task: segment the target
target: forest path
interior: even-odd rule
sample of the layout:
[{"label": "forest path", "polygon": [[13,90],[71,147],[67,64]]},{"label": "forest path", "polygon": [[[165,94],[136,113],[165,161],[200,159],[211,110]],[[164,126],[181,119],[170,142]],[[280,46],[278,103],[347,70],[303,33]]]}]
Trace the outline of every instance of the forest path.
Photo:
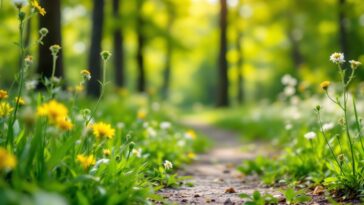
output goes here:
[{"label": "forest path", "polygon": [[[244,193],[250,194],[257,190],[261,192],[267,192],[276,195],[280,195],[280,193],[271,189],[263,187],[257,177],[251,176],[243,176],[236,168],[240,165],[243,160],[252,159],[259,155],[264,155],[268,156],[269,152],[264,145],[257,143],[243,146],[248,149],[242,150],[243,144],[239,139],[239,134],[225,130],[197,121],[193,121],[189,120],[188,122],[183,122],[183,124],[209,137],[214,142],[214,147],[207,153],[198,155],[197,160],[191,164],[181,169],[179,173],[182,176],[191,176],[191,179],[186,180],[184,184],[178,188],[168,188],[164,189],[159,192],[165,199],[173,204],[222,204],[227,205],[242,204],[243,200],[238,195]],[[192,183],[194,186],[187,186]]]}]

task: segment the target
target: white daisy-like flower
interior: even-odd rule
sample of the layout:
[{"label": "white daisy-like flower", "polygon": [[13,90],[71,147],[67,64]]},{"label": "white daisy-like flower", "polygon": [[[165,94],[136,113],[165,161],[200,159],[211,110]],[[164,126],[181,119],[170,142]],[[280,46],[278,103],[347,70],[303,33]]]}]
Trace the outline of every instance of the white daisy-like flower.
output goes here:
[{"label": "white daisy-like flower", "polygon": [[315,138],[316,137],[316,133],[314,132],[309,132],[305,134],[304,137],[309,140],[311,140]]},{"label": "white daisy-like flower", "polygon": [[28,1],[26,0],[14,0],[12,1],[14,5],[18,8],[22,8],[22,7],[27,5],[28,3]]},{"label": "white daisy-like flower", "polygon": [[287,86],[286,88],[285,86],[284,93],[286,96],[290,96],[294,95],[296,91],[294,87],[290,86]]},{"label": "white daisy-like flower", "polygon": [[167,170],[174,168],[173,167],[173,165],[170,161],[166,160],[165,160],[163,164],[164,168]]},{"label": "white daisy-like flower", "polygon": [[148,127],[147,130],[148,136],[151,137],[156,137],[157,136],[157,132],[151,127]]},{"label": "white daisy-like flower", "polygon": [[142,149],[140,148],[136,149],[133,149],[132,152],[133,155],[139,158],[142,156]]},{"label": "white daisy-like flower", "polygon": [[289,123],[285,125],[285,129],[287,130],[291,130],[293,126],[291,123]]},{"label": "white daisy-like flower", "polygon": [[285,74],[282,78],[281,81],[283,85],[292,86],[296,86],[297,84],[297,79],[296,79],[290,75],[289,74]]},{"label": "white daisy-like flower", "polygon": [[38,85],[38,81],[36,80],[31,80],[26,82],[25,81],[25,86],[26,90],[31,91],[29,90],[34,90],[37,86]]},{"label": "white daisy-like flower", "polygon": [[344,55],[343,53],[336,52],[332,54],[331,54],[330,58],[330,62],[331,60],[332,62],[337,64],[341,64],[345,62]]},{"label": "white daisy-like flower", "polygon": [[361,64],[361,62],[354,60],[350,60],[349,62],[351,66],[352,69],[354,69],[358,68]]},{"label": "white daisy-like flower", "polygon": [[160,124],[160,128],[165,130],[170,128],[171,127],[171,123],[169,122],[161,122]]},{"label": "white daisy-like flower", "polygon": [[327,123],[323,124],[322,128],[324,132],[325,131],[328,131],[334,128],[335,126],[335,124],[331,122],[332,123]]}]

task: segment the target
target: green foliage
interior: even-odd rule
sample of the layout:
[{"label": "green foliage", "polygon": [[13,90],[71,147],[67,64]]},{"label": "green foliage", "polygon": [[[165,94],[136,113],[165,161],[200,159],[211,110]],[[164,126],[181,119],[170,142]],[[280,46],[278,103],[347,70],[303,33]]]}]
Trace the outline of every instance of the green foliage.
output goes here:
[{"label": "green foliage", "polygon": [[239,196],[244,199],[246,199],[247,200],[243,203],[246,205],[273,205],[278,204],[278,199],[271,195],[267,193],[262,194],[258,191],[253,191],[255,192],[251,195],[247,194],[240,194]]}]

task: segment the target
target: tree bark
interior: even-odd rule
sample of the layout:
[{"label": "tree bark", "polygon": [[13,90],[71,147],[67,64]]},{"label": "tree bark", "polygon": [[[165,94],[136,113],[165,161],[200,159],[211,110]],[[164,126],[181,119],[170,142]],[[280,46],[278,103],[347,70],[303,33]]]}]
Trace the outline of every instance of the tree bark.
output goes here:
[{"label": "tree bark", "polygon": [[[125,86],[125,77],[124,56],[124,52],[123,48],[124,46],[123,35],[121,27],[121,25],[117,25],[113,33],[113,37],[114,43],[113,41],[114,51],[114,60],[115,78],[116,86],[121,87]],[[119,20],[120,18],[120,0],[113,0],[113,15],[115,20]]]},{"label": "tree bark", "polygon": [[217,102],[217,106],[220,107],[225,107],[229,105],[228,88],[229,88],[228,75],[228,67],[226,58],[227,48],[227,0],[220,0],[220,4],[221,8],[220,13],[220,48],[218,64],[218,74],[219,72],[218,79]]},{"label": "tree bark", "polygon": [[347,39],[347,31],[345,23],[345,9],[344,9],[346,2],[346,0],[338,0],[338,4],[339,14],[338,18],[339,30],[339,44],[342,52],[347,56],[349,56],[348,44]]},{"label": "tree bark", "polygon": [[101,92],[101,87],[99,83],[102,79],[101,64],[101,58],[100,56],[102,40],[103,29],[104,19],[104,0],[94,0],[94,5],[92,17],[92,26],[91,43],[88,63],[91,73],[92,77],[88,84],[87,89],[87,93],[92,96],[99,96]]},{"label": "tree bark", "polygon": [[144,56],[145,38],[143,34],[144,19],[143,18],[141,11],[144,1],[145,0],[137,0],[137,23],[136,27],[137,33],[137,41],[138,41],[136,58],[137,62],[138,69],[137,86],[137,91],[141,93],[145,92],[146,90],[146,76],[144,60]]},{"label": "tree bark", "polygon": [[[172,41],[171,37],[167,37],[166,42],[166,47],[167,45],[166,52],[166,58],[165,67],[163,75],[162,93],[162,97],[164,100],[168,99],[169,96],[170,84],[172,65],[172,58],[173,48]],[[170,35],[171,35],[173,22],[174,20],[174,15],[172,7],[172,5],[167,5],[169,6],[168,11],[168,17],[167,30]]]},{"label": "tree bark", "polygon": [[239,57],[237,65],[238,73],[237,71],[238,79],[238,83],[237,96],[237,100],[239,104],[242,104],[244,101],[244,78],[242,70],[243,66],[243,57],[244,53],[242,49],[241,44],[243,37],[242,33],[239,30],[239,32],[236,44],[236,48],[239,54]]},{"label": "tree bark", "polygon": [[[53,63],[51,55],[51,51],[49,49],[50,46],[56,44],[62,46],[61,21],[61,0],[51,0],[53,1],[45,0],[41,0],[40,2],[47,12],[46,16],[39,16],[39,29],[44,27],[48,29],[49,33],[46,38],[43,39],[44,45],[40,46],[38,51],[39,59],[37,70],[37,73],[41,75],[41,77],[45,77],[50,78],[52,74],[52,67]],[[61,49],[59,53],[56,65],[55,76],[58,77],[64,77],[63,62],[63,49]]]}]

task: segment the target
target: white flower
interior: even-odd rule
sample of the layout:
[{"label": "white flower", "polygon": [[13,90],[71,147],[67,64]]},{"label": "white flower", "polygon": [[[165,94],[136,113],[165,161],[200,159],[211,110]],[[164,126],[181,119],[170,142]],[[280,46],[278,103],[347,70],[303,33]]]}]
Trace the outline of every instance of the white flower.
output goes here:
[{"label": "white flower", "polygon": [[140,148],[136,149],[133,149],[132,152],[133,155],[139,158],[142,156],[142,149]]},{"label": "white flower", "polygon": [[126,125],[122,122],[118,122],[116,126],[117,126],[118,129],[123,129],[125,126]]},{"label": "white flower", "polygon": [[309,132],[305,134],[304,137],[309,140],[311,140],[315,138],[316,137],[316,133],[314,132]]},{"label": "white flower", "polygon": [[289,123],[285,125],[285,129],[287,130],[291,130],[293,126],[293,125]]},{"label": "white flower", "polygon": [[183,140],[179,140],[177,143],[178,146],[180,147],[184,147],[186,144],[187,143]]},{"label": "white flower", "polygon": [[294,87],[290,86],[287,86],[286,88],[285,86],[284,93],[286,96],[290,96],[294,95],[296,91]]},{"label": "white flower", "polygon": [[18,8],[22,8],[22,7],[27,5],[28,3],[28,1],[26,0],[13,0],[13,4]]},{"label": "white flower", "polygon": [[171,123],[169,122],[161,122],[160,124],[160,128],[165,130],[170,128],[171,127]]},{"label": "white flower", "polygon": [[288,74],[286,74],[282,77],[281,81],[283,85],[290,86],[296,86],[297,84],[297,80],[295,78]]},{"label": "white flower", "polygon": [[25,86],[26,90],[31,91],[29,90],[34,90],[38,84],[38,81],[36,80],[33,80],[25,82]]},{"label": "white flower", "polygon": [[345,62],[344,55],[343,53],[336,52],[332,54],[331,54],[330,58],[330,62],[331,60],[332,62],[337,64],[341,64]]},{"label": "white flower", "polygon": [[147,130],[147,134],[148,132],[149,137],[154,137],[158,134],[157,133],[152,127],[148,127]]},{"label": "white flower", "polygon": [[167,170],[174,168],[173,167],[173,165],[170,161],[166,160],[165,160],[163,164],[164,168]]},{"label": "white flower", "polygon": [[322,127],[323,131],[328,131],[334,128],[335,124],[333,123],[325,123],[325,125],[324,123]]},{"label": "white flower", "polygon": [[355,69],[361,65],[361,62],[353,60],[350,60],[349,62],[351,66],[352,69]]}]

